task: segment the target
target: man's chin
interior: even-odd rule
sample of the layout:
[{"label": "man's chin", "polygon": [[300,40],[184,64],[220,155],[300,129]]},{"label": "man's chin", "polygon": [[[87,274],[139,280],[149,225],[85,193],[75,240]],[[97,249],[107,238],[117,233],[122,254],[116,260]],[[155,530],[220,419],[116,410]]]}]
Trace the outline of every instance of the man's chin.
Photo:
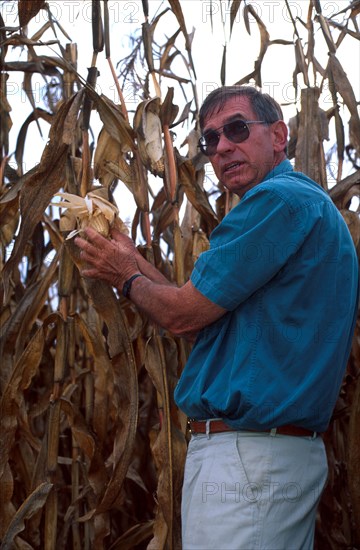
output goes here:
[{"label": "man's chin", "polygon": [[228,191],[233,193],[241,197],[242,196],[250,189],[254,186],[256,185],[256,181],[246,179],[242,179],[238,178],[232,178],[227,181],[222,182],[224,186],[228,189]]}]

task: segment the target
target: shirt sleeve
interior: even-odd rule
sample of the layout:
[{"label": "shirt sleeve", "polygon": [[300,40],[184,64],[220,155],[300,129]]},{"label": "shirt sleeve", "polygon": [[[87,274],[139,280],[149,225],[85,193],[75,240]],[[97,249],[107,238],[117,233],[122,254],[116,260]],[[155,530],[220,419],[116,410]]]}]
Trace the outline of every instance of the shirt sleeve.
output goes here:
[{"label": "shirt sleeve", "polygon": [[308,229],[304,226],[305,222],[287,203],[284,199],[271,189],[262,186],[243,199],[223,220],[213,232],[209,250],[200,255],[193,269],[191,280],[195,287],[205,296],[213,302],[231,311],[269,281],[281,270],[291,256],[297,253],[305,239]]}]

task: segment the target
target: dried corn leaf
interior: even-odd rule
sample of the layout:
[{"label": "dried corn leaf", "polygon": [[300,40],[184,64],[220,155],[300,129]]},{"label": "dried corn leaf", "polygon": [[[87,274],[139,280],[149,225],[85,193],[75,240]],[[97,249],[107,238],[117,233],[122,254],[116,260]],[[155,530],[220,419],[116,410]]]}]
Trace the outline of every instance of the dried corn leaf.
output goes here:
[{"label": "dried corn leaf", "polygon": [[0,503],[0,516],[2,520],[0,523],[0,535],[1,541],[3,538],[7,528],[16,512],[15,508],[11,501],[13,496],[14,486],[14,481],[12,473],[9,464],[7,463],[4,470],[2,477],[0,477],[0,492],[1,496]]},{"label": "dried corn leaf", "polygon": [[32,18],[34,18],[43,7],[44,9],[46,4],[45,0],[18,0],[18,13],[20,26],[22,27],[28,24]]},{"label": "dried corn leaf", "polygon": [[35,489],[25,500],[17,511],[8,528],[2,542],[2,550],[12,550],[13,548],[14,539],[19,533],[25,529],[25,520],[30,518],[40,510],[42,509],[53,486],[53,483],[44,482]]},{"label": "dried corn leaf", "polygon": [[[15,235],[19,220],[19,213],[18,209],[19,203],[18,197],[16,195],[15,199],[5,203],[0,203],[0,239],[3,245],[7,246],[11,242]],[[1,264],[0,270],[2,266]]]},{"label": "dried corn leaf", "polygon": [[98,137],[94,157],[94,177],[100,181],[104,187],[108,187],[114,179],[114,175],[107,170],[106,165],[109,161],[117,163],[119,158],[124,156],[121,152],[117,141],[103,128],[102,128]]},{"label": "dried corn leaf", "polygon": [[92,88],[87,88],[87,92],[93,101],[97,109],[106,130],[119,144],[122,152],[136,151],[134,139],[135,135],[133,130],[129,124],[125,119],[121,111],[121,108],[104,95],[99,96]]},{"label": "dried corn leaf", "polygon": [[10,104],[6,96],[7,94],[7,83],[9,76],[1,72],[0,77],[0,122],[1,120],[0,129],[0,143],[4,148],[6,154],[8,154],[9,142],[9,133],[11,129],[12,125],[11,115],[10,117],[11,108]]},{"label": "dried corn leaf", "polygon": [[357,113],[357,103],[354,91],[344,70],[341,64],[335,54],[331,53],[330,52],[329,57],[330,66],[332,71],[334,83],[337,91],[342,97],[345,103],[351,114],[356,115]]},{"label": "dried corn leaf", "polygon": [[340,210],[341,213],[347,225],[353,240],[355,248],[358,248],[360,244],[360,219],[358,213],[348,210]]},{"label": "dried corn leaf", "polygon": [[[345,26],[342,24],[330,19],[326,19],[328,25],[333,27],[341,31],[341,33],[346,35],[347,34],[353,38],[357,40],[360,40],[360,32],[356,32]],[[360,9],[360,5],[359,3],[359,7]]]},{"label": "dried corn leaf", "polygon": [[145,541],[150,538],[153,533],[154,520],[149,520],[143,523],[134,525],[129,529],[121,536],[110,546],[108,550],[132,550],[141,543]]},{"label": "dried corn leaf", "polygon": [[[360,448],[359,429],[360,407],[360,378],[358,378],[356,382],[353,400],[350,415],[349,429],[348,450],[348,464],[349,478],[351,481],[349,484],[349,489],[354,516],[354,522],[356,526],[360,525]],[[359,219],[357,216],[357,222],[359,225]]]},{"label": "dried corn leaf", "polygon": [[112,161],[105,161],[104,166],[109,172],[124,182],[133,195],[138,208],[143,212],[149,212],[149,201],[146,176],[145,170],[141,163],[134,157],[128,161],[121,155],[116,163]]},{"label": "dried corn leaf", "polygon": [[185,47],[188,53],[191,68],[193,72],[196,80],[196,74],[191,52],[191,38],[187,31],[185,20],[182,10],[180,2],[177,0],[169,0],[169,5],[170,3],[171,8],[177,19],[182,33],[183,33],[185,40]]},{"label": "dried corn leaf", "polygon": [[360,185],[360,176],[359,172],[355,172],[348,176],[329,190],[329,194],[332,199],[338,207],[340,209],[345,208],[344,198],[351,189],[353,187]]},{"label": "dried corn leaf", "polygon": [[165,98],[160,108],[160,114],[161,122],[163,126],[168,126],[170,127],[173,123],[179,111],[179,107],[173,103],[174,91],[174,87],[169,87]]},{"label": "dried corn leaf", "polygon": [[52,197],[58,189],[64,185],[64,167],[67,159],[68,149],[68,145],[62,141],[63,126],[67,115],[76,95],[75,95],[63,104],[56,115],[49,134],[49,142],[43,152],[40,163],[35,171],[30,178],[26,180],[22,188],[20,196],[20,207],[22,219],[19,234],[16,240],[15,245],[10,258],[6,264],[3,271],[5,296],[9,289],[9,281],[12,271],[17,265],[22,255],[27,241],[32,234],[37,224],[41,219]]},{"label": "dried corn leaf", "polygon": [[112,369],[112,365],[105,348],[105,343],[99,323],[87,324],[82,318],[78,317],[77,323],[85,340],[87,348],[94,361],[93,369],[95,394],[94,397],[94,405],[96,413],[93,419],[93,427],[101,445],[105,443],[107,432],[107,427],[110,417],[110,408],[113,400],[114,384]]},{"label": "dried corn leaf", "polygon": [[358,155],[360,155],[360,119],[358,113],[352,113],[350,118],[349,125],[349,135],[351,144],[356,150]]},{"label": "dried corn leaf", "polygon": [[169,226],[174,222],[175,218],[175,213],[172,205],[168,202],[166,202],[161,209],[157,212],[152,209],[153,215],[154,237],[155,240],[159,240],[166,231]]},{"label": "dried corn leaf", "polygon": [[62,139],[63,143],[70,145],[74,142],[74,134],[76,134],[77,124],[81,107],[84,99],[84,94],[85,92],[82,88],[75,96],[65,117],[62,134]]},{"label": "dried corn leaf", "polygon": [[23,162],[23,157],[28,128],[31,122],[36,121],[40,118],[51,124],[54,119],[54,115],[40,108],[35,108],[33,112],[28,116],[22,125],[18,134],[17,139],[15,153],[15,157],[19,168],[21,169]]},{"label": "dried corn leaf", "polygon": [[104,171],[111,174],[125,183],[128,189],[133,193],[133,185],[134,183],[136,188],[137,178],[137,168],[136,163],[133,158],[128,161],[125,159],[123,155],[119,155],[116,163],[111,160],[104,160],[103,163]]},{"label": "dried corn leaf", "polygon": [[201,254],[209,249],[210,245],[209,241],[206,235],[203,231],[199,230],[194,233],[192,253],[192,262],[195,263]]},{"label": "dried corn leaf", "polygon": [[308,73],[308,69],[302,45],[300,39],[297,39],[295,43],[295,51],[296,65],[295,69],[293,73],[293,84],[296,91],[297,89],[296,78],[299,73],[301,73],[304,79],[305,84],[309,87]]},{"label": "dried corn leaf", "polygon": [[231,5],[230,12],[230,35],[231,35],[234,23],[241,4],[241,1],[243,0],[233,0]]},{"label": "dried corn leaf", "polygon": [[[259,55],[257,59],[254,64],[254,72],[246,77],[247,79],[254,78],[256,84],[260,87],[262,86],[261,77],[261,68],[262,62],[268,47],[270,43],[270,38],[269,34],[265,25],[252,5],[249,4],[244,7],[244,17],[245,21],[248,20],[248,14],[252,15],[256,21],[260,32],[260,50]],[[250,27],[248,22],[247,24],[248,31],[250,35]],[[244,78],[241,80],[245,82]]]},{"label": "dried corn leaf", "polygon": [[63,397],[61,399],[61,409],[66,416],[75,439],[79,447],[89,461],[89,467],[87,475],[90,485],[96,496],[100,499],[104,486],[108,480],[108,476],[105,464],[101,454],[101,451],[93,434],[90,426],[88,426],[85,420],[77,407],[67,399]]},{"label": "dried corn leaf", "polygon": [[164,46],[163,51],[160,58],[160,63],[159,68],[160,72],[165,70],[169,70],[172,62],[175,56],[181,52],[176,51],[170,57],[170,52],[174,46],[176,39],[181,31],[180,27],[168,40]]},{"label": "dried corn leaf", "polygon": [[195,169],[191,161],[180,158],[178,162],[179,179],[180,183],[184,188],[187,197],[196,210],[201,214],[203,223],[205,228],[205,231],[208,235],[218,224],[218,219],[209,202],[208,196],[202,188],[198,185]]},{"label": "dried corn leaf", "polygon": [[0,355],[2,358],[2,373],[5,377],[10,374],[5,367],[8,356],[12,359],[17,357],[21,354],[29,334],[31,328],[38,317],[42,307],[47,297],[48,290],[51,283],[57,266],[58,254],[56,254],[42,278],[28,287],[19,301],[14,312],[7,320],[3,326],[0,338]]},{"label": "dried corn leaf", "polygon": [[114,462],[112,474],[102,499],[97,508],[97,513],[104,513],[115,505],[121,494],[122,486],[133,456],[138,417],[138,386],[136,365],[132,345],[128,337],[127,354],[121,354],[112,358],[113,370],[115,377],[115,386],[118,393],[118,415],[117,419],[118,431],[116,441],[116,445],[113,450],[113,458]]},{"label": "dried corn leaf", "polygon": [[0,438],[2,442],[0,457],[0,478],[1,478],[9,458],[11,450],[15,440],[15,432],[18,426],[18,417],[19,409],[24,398],[22,393],[29,385],[39,366],[42,355],[44,344],[44,336],[43,329],[39,328],[30,341],[21,355],[9,377],[2,394],[0,404]]},{"label": "dried corn leaf", "polygon": [[336,50],[336,46],[332,37],[328,22],[326,18],[320,13],[318,16],[318,20],[320,23],[321,28],[326,42],[330,53],[335,55]]},{"label": "dried corn leaf", "polygon": [[223,87],[225,85],[226,77],[226,43],[223,48],[223,53],[221,66],[220,75],[221,83]]},{"label": "dried corn leaf", "polygon": [[357,107],[357,103],[354,91],[345,72],[335,54],[331,53],[329,55],[329,61],[335,89],[342,97],[351,115],[349,126],[350,141],[360,155],[360,120]]}]

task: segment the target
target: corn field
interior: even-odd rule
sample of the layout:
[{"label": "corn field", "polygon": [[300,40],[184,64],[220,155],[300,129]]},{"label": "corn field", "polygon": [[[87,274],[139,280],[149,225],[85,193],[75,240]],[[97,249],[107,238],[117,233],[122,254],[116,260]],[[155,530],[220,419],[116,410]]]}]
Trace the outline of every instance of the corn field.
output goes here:
[{"label": "corn field", "polygon": [[[52,11],[56,3],[42,0],[10,0],[18,17],[10,24],[2,17],[9,2],[1,1],[0,190],[1,285],[0,382],[0,537],[2,549],[97,549],[181,549],[180,505],[183,468],[188,438],[186,419],[173,402],[173,391],[190,350],[190,344],[152,324],[132,304],[103,282],[83,279],[78,272],[82,262],[70,233],[80,229],[78,212],[85,224],[102,221],[107,232],[115,222],[135,240],[142,254],[175,283],[181,285],[188,279],[197,256],[207,248],[209,234],[238,200],[205,174],[207,159],[197,150],[199,97],[193,51],[194,35],[184,14],[184,4],[195,0],[138,1],[142,17],[128,52],[122,56],[117,47],[114,61],[111,1],[81,0],[91,6],[92,45],[74,42]],[[360,147],[359,90],[354,89],[340,60],[344,42],[358,50],[360,1],[340,0],[337,12],[327,17],[322,0],[301,0],[303,19],[294,12],[294,2],[282,2],[292,34],[292,40],[271,36],[252,0],[208,0],[209,27],[220,21],[224,34],[218,84],[254,84],[262,88],[262,77],[272,45],[293,52],[293,66],[283,66],[293,88],[294,100],[286,106],[291,110],[288,152],[296,168],[316,180],[328,193],[346,220],[358,252],[360,248],[359,190],[360,186]],[[341,393],[325,440],[329,463],[329,480],[319,508],[316,535],[316,550],[360,549],[360,329],[358,325]],[[240,34],[251,35],[253,71],[231,80],[228,73],[230,44]],[[9,88],[13,74],[22,74],[22,86],[32,113],[23,117],[11,150],[12,118],[17,108]],[[30,143],[30,128],[40,129],[40,122],[49,125],[48,141],[31,168],[27,170],[24,158]],[[119,99],[115,101],[97,90],[102,78],[97,65],[100,58],[105,59]],[[88,75],[78,73],[78,47],[90,50]],[[131,223],[125,223],[127,201],[117,204],[116,199],[125,188],[134,206]],[[42,103],[33,95],[33,76],[42,77],[44,96]],[[137,93],[138,103],[129,105],[124,90],[130,87]],[[65,205],[72,198],[74,209],[59,208],[59,192]],[[325,44],[326,58],[318,59],[318,43]],[[326,110],[321,107],[325,89],[331,101]],[[336,157],[336,168],[329,179],[329,162]],[[169,37],[163,30],[171,23],[176,29]],[[92,129],[95,119],[102,125],[96,135]],[[14,60],[14,51],[27,54]],[[39,12],[46,22],[37,24]]]}]

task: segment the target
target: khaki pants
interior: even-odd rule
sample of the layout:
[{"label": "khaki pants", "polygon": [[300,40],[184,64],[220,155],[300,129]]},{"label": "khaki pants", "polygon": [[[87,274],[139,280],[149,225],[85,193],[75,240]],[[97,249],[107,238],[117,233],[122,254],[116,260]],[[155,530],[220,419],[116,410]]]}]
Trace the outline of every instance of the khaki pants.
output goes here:
[{"label": "khaki pants", "polygon": [[324,445],[321,438],[299,437],[250,432],[233,432],[208,435],[193,435],[190,441],[186,463],[183,489],[182,512],[183,550],[311,550],[313,546],[316,510],[327,476],[327,463]]}]

